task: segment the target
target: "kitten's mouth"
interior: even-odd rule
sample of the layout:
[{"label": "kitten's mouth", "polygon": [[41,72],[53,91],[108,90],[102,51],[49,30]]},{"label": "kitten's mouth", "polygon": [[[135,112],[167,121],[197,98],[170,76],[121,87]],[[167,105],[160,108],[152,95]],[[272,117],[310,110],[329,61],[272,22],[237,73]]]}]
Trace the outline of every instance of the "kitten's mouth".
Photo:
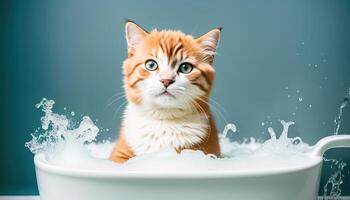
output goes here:
[{"label": "kitten's mouth", "polygon": [[175,98],[175,96],[166,90],[156,96],[157,97],[163,96],[167,96]]}]

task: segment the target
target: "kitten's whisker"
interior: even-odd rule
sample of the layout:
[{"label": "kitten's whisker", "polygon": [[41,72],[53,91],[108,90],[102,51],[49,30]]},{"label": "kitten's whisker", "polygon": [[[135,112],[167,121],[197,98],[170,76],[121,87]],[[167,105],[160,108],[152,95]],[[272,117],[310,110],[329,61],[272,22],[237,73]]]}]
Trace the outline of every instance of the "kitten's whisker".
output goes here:
[{"label": "kitten's whisker", "polygon": [[[208,129],[209,127],[208,131],[209,135],[208,133],[207,141],[208,141],[210,136],[211,130],[211,126],[209,118],[206,112],[205,111],[197,102],[193,101],[191,102],[190,100],[191,105],[192,103],[195,107],[196,108],[200,109],[202,112],[199,113],[205,114],[204,115],[206,119],[208,124]],[[197,106],[194,105],[195,103]]]},{"label": "kitten's whisker", "polygon": [[117,117],[118,112],[120,109],[121,108],[127,104],[129,102],[125,100],[122,104],[121,103],[115,112],[114,111],[113,117],[113,121],[116,120],[116,115]]},{"label": "kitten's whisker", "polygon": [[115,99],[113,98],[118,98],[119,96],[124,94],[124,92],[118,92],[116,93],[109,98],[108,98],[107,102],[113,101]]},{"label": "kitten's whisker", "polygon": [[114,100],[107,104],[106,107],[107,108],[113,104],[120,100],[125,100],[123,98],[125,97],[126,99],[126,96],[124,94],[118,97]]},{"label": "kitten's whisker", "polygon": [[212,108],[212,109],[217,116],[223,120],[226,125],[228,123],[225,117],[218,108],[216,108],[214,104],[210,104],[209,102],[203,99],[202,98],[202,97],[191,95],[193,94],[187,94],[193,98],[197,99],[206,104],[211,108]]},{"label": "kitten's whisker", "polygon": [[121,98],[126,96],[123,94],[122,95],[118,96],[113,99],[111,99],[108,104],[108,105],[120,99]]},{"label": "kitten's whisker", "polygon": [[120,92],[118,92],[112,95],[108,100],[109,100],[116,96],[120,96],[119,95],[124,93],[124,91]]},{"label": "kitten's whisker", "polygon": [[219,118],[221,118],[224,122],[226,124],[228,123],[225,116],[224,115],[215,105],[216,104],[210,104],[210,102],[205,101],[203,101],[208,103],[208,104]]},{"label": "kitten's whisker", "polygon": [[[220,113],[220,114],[227,124],[227,120],[226,122],[225,115],[221,112],[225,112],[223,113],[227,114],[226,110],[217,102],[212,98],[204,96],[201,97],[202,100],[203,100],[202,98],[206,98],[208,100],[204,102],[208,102],[210,106],[214,109],[217,109],[217,112]],[[214,104],[210,104],[210,102],[216,103],[216,105]]]},{"label": "kitten's whisker", "polygon": [[213,98],[211,97],[204,97],[206,98],[214,103],[220,108],[221,108],[221,112],[222,111],[227,114],[229,114],[227,112],[221,104]]}]

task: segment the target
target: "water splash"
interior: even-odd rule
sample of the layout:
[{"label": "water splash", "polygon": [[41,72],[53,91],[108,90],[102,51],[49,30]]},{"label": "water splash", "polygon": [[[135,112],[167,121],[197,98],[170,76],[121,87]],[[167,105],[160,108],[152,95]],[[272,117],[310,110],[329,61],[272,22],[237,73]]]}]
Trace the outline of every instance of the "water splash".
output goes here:
[{"label": "water splash", "polygon": [[[264,141],[259,141],[254,138],[246,139],[241,143],[235,142],[231,142],[228,137],[230,132],[237,133],[237,128],[235,124],[227,124],[222,134],[219,135],[222,154],[225,159],[214,159],[209,155],[205,155],[202,151],[184,150],[179,156],[172,148],[170,151],[164,150],[151,155],[143,155],[132,158],[125,164],[118,165],[107,159],[115,144],[106,141],[98,144],[95,139],[98,134],[99,130],[89,117],[85,116],[79,124],[71,122],[76,120],[69,118],[72,115],[61,115],[53,112],[54,101],[44,98],[36,107],[43,111],[44,115],[41,119],[41,127],[32,136],[32,140],[24,144],[35,154],[44,153],[46,160],[52,165],[69,168],[82,169],[111,170],[162,170],[166,171],[177,170],[192,170],[196,171],[201,170],[242,170],[263,171],[283,168],[287,169],[305,165],[309,162],[314,162],[302,152],[307,150],[308,145],[304,143],[296,138],[287,138],[288,127],[294,123],[290,122],[281,121],[284,128],[278,140],[272,133],[271,139]],[[266,165],[260,165],[261,162],[266,162]],[[272,128],[269,128],[271,132],[275,134]],[[154,166],[154,162],[159,163]]]},{"label": "water splash", "polygon": [[98,134],[99,130],[98,128],[88,116],[84,116],[78,127],[75,127],[74,124],[70,124],[69,121],[65,115],[60,115],[53,112],[52,109],[55,103],[54,101],[43,98],[40,103],[36,104],[36,108],[41,108],[45,115],[41,119],[41,126],[38,130],[31,134],[32,139],[28,142],[25,143],[25,146],[30,149],[31,152],[35,154],[40,153],[44,153],[47,155],[52,155],[58,150],[58,146],[65,143],[73,142],[77,142],[82,144],[87,143],[94,141]]},{"label": "water splash", "polygon": [[350,87],[349,90],[347,94],[346,94],[342,103],[339,108],[339,112],[337,116],[335,118],[334,122],[335,124],[334,135],[338,135],[340,127],[342,120],[343,110],[347,105],[350,98]]},{"label": "water splash", "polygon": [[[92,165],[102,161],[91,160],[88,154],[82,162],[82,153],[72,154],[68,147],[74,147],[76,141],[80,147],[87,143],[94,142],[97,135],[98,135],[99,129],[88,116],[84,116],[78,126],[72,125],[66,116],[54,113],[52,110],[55,103],[54,101],[43,98],[41,102],[35,106],[44,112],[44,116],[41,119],[41,128],[31,135],[33,139],[25,144],[33,153],[45,153],[45,155],[54,155],[60,150],[66,148],[52,163],[67,166],[82,167],[86,167],[86,163]],[[218,159],[218,161],[211,163],[213,169],[217,169],[214,166],[220,162],[225,162],[221,169],[226,169],[233,167],[242,168],[236,163],[246,163],[246,167],[253,169],[260,169],[258,164],[257,166],[258,158],[262,158],[266,159],[266,155],[269,155],[272,163],[270,168],[276,167],[274,162],[284,160],[288,158],[288,162],[294,164],[283,167],[292,166],[296,164],[308,163],[309,157],[304,158],[301,156],[312,148],[298,137],[292,138],[288,138],[288,128],[295,123],[282,121],[283,129],[278,139],[276,133],[272,127],[268,128],[270,139],[264,142],[258,142],[255,138],[251,138],[240,143],[229,141],[228,137],[229,131],[237,132],[237,127],[233,124],[227,124],[222,134],[219,135],[220,139],[220,143],[224,157],[229,157],[229,159]],[[324,188],[324,196],[331,196],[332,198],[326,200],[334,200],[341,195],[340,187],[342,183],[343,174],[343,170],[346,164],[341,162],[336,162],[337,172],[331,176]],[[336,125],[340,125],[343,110],[346,106],[350,95],[350,88],[349,92],[345,98],[340,108],[340,113]],[[99,155],[100,158],[106,158],[114,144],[108,143],[109,149]],[[198,162],[206,155],[198,154]],[[184,166],[188,165],[189,160],[185,158]],[[188,150],[186,154],[197,154]],[[138,162],[136,159],[134,167],[138,169],[136,163]],[[191,163],[197,167],[198,163]],[[203,164],[203,170],[207,167]],[[209,158],[210,162],[212,162],[212,158]],[[91,147],[97,144],[93,143]],[[167,167],[172,165],[166,164]]]},{"label": "water splash", "polygon": [[344,176],[343,171],[347,164],[345,162],[341,162],[335,159],[324,159],[325,162],[332,162],[330,163],[337,167],[337,169],[335,173],[329,178],[323,188],[323,200],[338,200],[341,195],[342,190],[341,190],[340,186],[342,185]]},{"label": "water splash", "polygon": [[220,145],[222,152],[222,157],[233,157],[237,156],[239,157],[246,156],[250,156],[254,155],[255,159],[260,156],[273,155],[273,156],[280,155],[286,156],[289,155],[301,155],[310,151],[312,147],[302,141],[300,137],[290,138],[288,136],[288,131],[290,126],[295,124],[291,121],[287,122],[283,120],[280,121],[283,127],[283,130],[278,138],[276,133],[272,127],[268,127],[268,131],[271,138],[263,142],[256,139],[252,137],[248,139],[244,139],[243,143],[235,142],[231,142],[228,136],[228,131],[231,130],[235,133],[236,127],[232,124],[227,124],[223,132],[219,136],[220,141]]},{"label": "water splash", "polygon": [[[337,197],[340,197],[342,191],[341,190],[340,186],[342,185],[344,176],[343,173],[344,168],[346,167],[346,163],[344,162],[340,162],[334,159],[324,159],[325,162],[331,162],[337,167],[335,172],[329,178],[323,188],[323,200],[335,200],[340,199]],[[348,91],[348,92],[345,96],[343,101],[339,108],[339,112],[334,121],[335,126],[334,131],[334,135],[338,135],[341,125],[342,120],[343,110],[347,105],[350,98],[350,87]]]},{"label": "water splash", "polygon": [[234,134],[237,130],[237,128],[235,124],[231,123],[230,123],[226,125],[222,133],[222,137],[226,138],[228,134],[229,131],[232,131]]},{"label": "water splash", "polygon": [[[291,121],[290,122],[286,122],[283,120],[280,121],[283,127],[282,133],[281,134],[278,140],[282,143],[284,144],[288,143],[289,140],[288,135],[288,130],[290,125],[294,125],[295,123]],[[272,127],[269,127],[268,129],[269,135],[270,133],[271,140],[277,140],[275,131],[274,130]]]}]

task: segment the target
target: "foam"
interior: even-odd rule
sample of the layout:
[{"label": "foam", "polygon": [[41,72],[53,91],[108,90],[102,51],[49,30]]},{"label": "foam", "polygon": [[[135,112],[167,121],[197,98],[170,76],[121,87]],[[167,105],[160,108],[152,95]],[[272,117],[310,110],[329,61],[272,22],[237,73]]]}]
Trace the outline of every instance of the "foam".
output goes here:
[{"label": "foam", "polygon": [[42,124],[41,131],[32,134],[32,140],[25,144],[34,154],[44,154],[48,163],[57,166],[85,170],[120,170],[144,172],[179,172],[184,171],[188,172],[209,171],[238,171],[255,172],[279,169],[289,169],[301,167],[309,164],[313,162],[306,154],[313,148],[305,143],[299,138],[288,138],[288,130],[289,126],[295,124],[292,122],[286,122],[282,120],[283,130],[279,138],[271,126],[268,129],[271,138],[263,142],[259,142],[254,137],[241,143],[235,142],[231,142],[227,136],[229,131],[236,132],[237,128],[234,124],[227,124],[223,132],[219,137],[222,154],[222,158],[217,158],[213,155],[205,155],[202,151],[185,150],[178,154],[171,148],[167,148],[155,153],[135,157],[130,159],[124,164],[117,164],[107,159],[115,144],[109,141],[99,143],[95,140],[99,133],[99,129],[88,116],[84,116],[78,126],[73,126],[66,116],[51,112],[55,101],[44,99],[37,105],[37,108],[41,108],[45,115],[41,119]]}]

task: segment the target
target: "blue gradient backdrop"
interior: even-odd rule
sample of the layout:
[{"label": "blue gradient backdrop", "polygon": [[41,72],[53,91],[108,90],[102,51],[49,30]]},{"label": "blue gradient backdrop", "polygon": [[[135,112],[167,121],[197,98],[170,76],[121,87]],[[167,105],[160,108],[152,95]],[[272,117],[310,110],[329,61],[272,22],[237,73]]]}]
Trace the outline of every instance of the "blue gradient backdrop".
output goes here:
[{"label": "blue gradient backdrop", "polygon": [[[111,131],[103,133],[104,137],[115,138],[122,109],[117,110],[123,101],[118,101],[108,107],[109,97],[122,92],[121,64],[126,55],[126,44],[124,39],[123,18],[128,17],[149,30],[153,28],[179,29],[190,34],[199,35],[216,26],[224,26],[222,36],[215,63],[217,74],[213,95],[213,99],[220,103],[225,110],[225,119],[236,124],[240,131],[232,138],[238,140],[252,136],[264,139],[268,137],[266,125],[262,127],[262,121],[280,131],[279,119],[294,120],[297,124],[291,128],[291,136],[301,136],[305,142],[313,144],[323,137],[332,134],[334,127],[333,121],[345,94],[350,86],[350,1],[343,0],[299,0],[283,1],[277,0],[255,1],[187,1],[183,0],[171,1],[114,1],[72,0],[14,1],[2,1],[0,10],[1,36],[0,84],[1,90],[0,163],[0,195],[38,194],[32,155],[23,145],[30,139],[29,134],[40,125],[39,120],[41,113],[33,106],[44,97],[52,98],[57,102],[55,110],[64,113],[63,108],[98,119],[98,125]],[[341,159],[350,163],[350,150],[338,149],[327,152],[326,157]],[[350,133],[350,107],[344,109],[344,117],[340,133]],[[344,195],[350,195],[349,166],[345,171],[345,182],[342,186]],[[322,185],[334,170],[326,165],[323,170]],[[225,121],[217,115],[217,122],[220,130],[224,128]],[[298,97],[302,97],[303,101],[299,102]]]}]

